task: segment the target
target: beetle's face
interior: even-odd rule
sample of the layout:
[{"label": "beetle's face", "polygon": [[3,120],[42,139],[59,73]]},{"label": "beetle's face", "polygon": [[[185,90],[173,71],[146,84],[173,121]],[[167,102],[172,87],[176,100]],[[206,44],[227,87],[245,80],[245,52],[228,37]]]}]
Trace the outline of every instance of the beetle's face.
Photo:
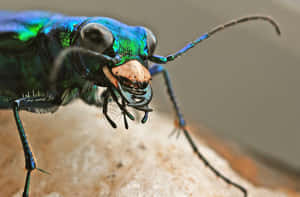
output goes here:
[{"label": "beetle's face", "polygon": [[152,32],[146,28],[140,27],[135,27],[119,28],[117,32],[97,23],[89,23],[82,28],[81,32],[81,45],[89,49],[117,59],[117,63],[113,65],[109,64],[105,65],[101,65],[99,73],[104,74],[106,78],[110,83],[110,87],[113,93],[120,95],[127,105],[143,111],[150,110],[147,106],[150,102],[152,98],[151,75],[148,69],[148,57],[153,53],[156,44],[156,40]]}]

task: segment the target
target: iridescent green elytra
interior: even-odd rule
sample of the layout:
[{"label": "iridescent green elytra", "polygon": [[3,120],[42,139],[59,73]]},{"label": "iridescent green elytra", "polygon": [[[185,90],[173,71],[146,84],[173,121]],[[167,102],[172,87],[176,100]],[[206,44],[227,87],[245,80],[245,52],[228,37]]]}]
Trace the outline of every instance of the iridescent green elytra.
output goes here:
[{"label": "iridescent green elytra", "polygon": [[[117,126],[108,114],[109,99],[118,104],[124,118],[125,128],[128,128],[127,118],[134,120],[134,116],[128,112],[127,108],[130,107],[146,113],[140,122],[144,123],[148,120],[148,112],[152,111],[148,106],[152,98],[151,77],[162,73],[167,87],[167,91],[176,113],[177,122],[175,132],[182,131],[196,155],[217,176],[227,183],[237,188],[247,197],[247,190],[241,185],[230,180],[212,166],[199,151],[188,132],[185,121],[178,107],[167,70],[162,65],[174,60],[201,42],[209,38],[214,34],[228,27],[241,23],[254,20],[265,20],[274,26],[278,34],[280,34],[279,28],[275,21],[269,17],[263,16],[254,16],[244,17],[218,26],[187,45],[175,53],[165,57],[153,54],[156,46],[156,38],[149,29],[139,26],[129,26],[114,19],[102,17],[76,17],[40,11],[14,12],[0,11],[0,109],[12,109],[16,122],[23,147],[27,173],[24,190],[23,197],[28,197],[31,173],[35,168],[44,173],[45,171],[37,167],[36,162],[29,145],[19,114],[20,109],[38,113],[55,112],[59,106],[68,104],[76,98],[81,98],[86,104],[102,107],[104,115],[113,127]],[[100,94],[98,87],[106,87],[106,90]],[[158,64],[149,66],[148,61]]]}]

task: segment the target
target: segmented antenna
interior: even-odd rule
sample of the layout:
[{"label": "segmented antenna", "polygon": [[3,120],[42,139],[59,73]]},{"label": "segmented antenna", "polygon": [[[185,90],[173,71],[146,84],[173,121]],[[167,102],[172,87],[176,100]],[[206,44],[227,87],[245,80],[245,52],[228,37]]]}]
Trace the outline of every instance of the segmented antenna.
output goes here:
[{"label": "segmented antenna", "polygon": [[269,22],[274,27],[277,34],[280,35],[281,33],[279,26],[275,20],[268,16],[265,16],[256,15],[252,16],[248,16],[233,20],[226,23],[218,26],[214,28],[200,37],[193,41],[189,43],[183,48],[175,53],[167,56],[166,57],[154,55],[149,59],[155,63],[159,63],[164,64],[170,61],[172,61],[178,57],[182,55],[192,48],[194,47],[201,42],[208,39],[210,37],[216,33],[228,28],[229,27],[234,26],[238,24],[243,23],[250,21],[257,20],[261,20]]}]

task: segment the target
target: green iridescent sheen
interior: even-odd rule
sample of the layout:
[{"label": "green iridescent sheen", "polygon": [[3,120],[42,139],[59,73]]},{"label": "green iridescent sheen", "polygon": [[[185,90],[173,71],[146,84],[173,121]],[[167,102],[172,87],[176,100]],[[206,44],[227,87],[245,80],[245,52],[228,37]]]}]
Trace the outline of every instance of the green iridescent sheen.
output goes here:
[{"label": "green iridescent sheen", "polygon": [[42,28],[42,25],[39,24],[39,25],[28,27],[27,31],[21,32],[18,37],[21,41],[26,41],[33,37],[37,35],[39,30]]},{"label": "green iridescent sheen", "polygon": [[133,59],[142,60],[143,58],[148,56],[147,39],[147,34],[144,27],[136,26],[130,26],[113,19],[109,18],[101,17],[89,20],[90,23],[98,23],[103,25],[109,29],[113,35],[114,39],[114,42],[112,47],[115,54],[121,58],[119,63],[115,65],[110,66],[117,66],[125,63],[125,62]]},{"label": "green iridescent sheen", "polygon": [[120,55],[121,61],[115,66],[124,64],[127,61],[134,59],[140,59],[141,56],[147,56],[148,54],[146,48],[146,37],[145,37],[140,40],[136,40],[120,39],[115,40],[113,47],[114,51],[117,51]]},{"label": "green iridescent sheen", "polygon": [[[53,65],[53,61],[60,51],[64,48],[70,47],[70,45],[76,45],[76,40],[74,36],[78,32],[81,24],[98,23],[108,28],[113,35],[114,41],[112,48],[113,54],[120,58],[120,62],[116,65],[108,65],[112,67],[120,65],[130,60],[135,59],[141,62],[148,56],[147,35],[145,28],[138,26],[130,26],[113,19],[104,17],[76,17],[47,12],[31,11],[25,12],[0,12],[0,37],[6,35],[0,42],[0,49],[4,51],[6,50],[13,51],[24,51],[23,56],[8,56],[4,54],[0,54],[0,73],[2,74],[0,80],[0,95],[5,95],[11,100],[33,91],[38,91],[41,93],[45,93],[49,90],[48,77]],[[84,84],[80,77],[82,73],[78,73],[73,62],[67,58],[64,62],[64,71],[58,85],[60,90],[76,87]],[[100,60],[87,56],[81,56],[90,78],[98,80],[98,75],[103,65],[98,62]],[[13,55],[18,53],[11,53]]]},{"label": "green iridescent sheen", "polygon": [[[138,110],[148,112],[149,108],[142,108],[150,103],[152,96],[152,90],[149,84],[143,89],[145,96],[138,93],[130,92],[127,90],[121,90],[114,94],[112,91],[117,91],[110,83],[102,71],[103,66],[106,66],[107,61],[96,56],[92,56],[93,53],[88,50],[90,53],[81,53],[77,51],[71,55],[67,54],[61,64],[56,64],[57,57],[64,52],[74,49],[82,49],[88,46],[82,43],[85,39],[80,37],[82,28],[89,23],[97,23],[107,27],[113,36],[113,43],[109,43],[108,48],[104,48],[104,55],[114,60],[120,56],[122,64],[131,59],[136,59],[143,62],[148,54],[146,29],[142,27],[129,26],[113,19],[102,17],[85,17],[67,16],[55,13],[39,11],[28,11],[20,12],[0,11],[0,109],[13,109],[15,118],[22,143],[25,156],[25,165],[27,173],[23,196],[29,196],[29,189],[31,173],[36,167],[35,159],[32,153],[25,134],[19,115],[19,110],[24,110],[36,113],[44,113],[55,112],[59,106],[68,104],[75,99],[79,98],[89,105],[93,105],[98,107],[107,106],[108,99],[113,99],[118,103],[118,97],[123,97],[138,94],[138,96],[143,98],[141,102],[137,102],[133,99],[130,100],[131,106]],[[127,112],[122,102],[123,107],[119,106],[126,116],[134,121],[134,116]],[[98,87],[106,87],[106,96],[100,95]],[[55,74],[54,81],[51,77],[56,68],[58,72]],[[103,111],[107,118],[106,107]],[[115,64],[116,61],[110,61],[110,64]],[[101,43],[95,42],[96,45]],[[36,168],[43,172],[40,168]]]},{"label": "green iridescent sheen", "polygon": [[59,36],[60,37],[60,41],[62,46],[63,47],[65,48],[70,46],[71,42],[70,43],[71,37],[71,32],[61,32]]},{"label": "green iridescent sheen", "polygon": [[50,19],[43,18],[45,19],[35,20],[30,21],[24,29],[19,32],[18,38],[22,41],[26,41],[36,36],[43,27],[49,20]]}]

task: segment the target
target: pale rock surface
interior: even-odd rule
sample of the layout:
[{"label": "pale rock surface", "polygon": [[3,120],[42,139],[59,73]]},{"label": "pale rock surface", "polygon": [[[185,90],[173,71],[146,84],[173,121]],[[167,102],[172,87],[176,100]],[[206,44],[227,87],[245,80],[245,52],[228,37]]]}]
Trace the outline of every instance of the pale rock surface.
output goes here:
[{"label": "pale rock surface", "polygon": [[[177,197],[243,197],[242,193],[234,187],[229,186],[211,172],[193,153],[183,134],[179,139],[175,137],[167,138],[173,127],[173,120],[155,112],[150,114],[150,119],[145,125],[131,122],[129,130],[123,129],[123,122],[119,121],[119,129],[112,129],[103,116],[101,110],[86,105],[80,102],[76,102],[71,105],[60,109],[55,114],[34,114],[22,112],[21,117],[38,162],[38,167],[49,171],[51,175],[42,174],[36,170],[32,175],[30,197],[69,197],[80,196],[103,197],[164,197],[168,196]],[[25,177],[23,152],[14,121],[12,112],[1,112],[0,121],[0,196],[20,197],[22,193]],[[213,165],[231,179],[247,188],[250,197],[285,197],[284,193],[261,187],[257,188],[242,178],[230,168],[227,162],[197,139],[197,144],[200,150]]]}]

